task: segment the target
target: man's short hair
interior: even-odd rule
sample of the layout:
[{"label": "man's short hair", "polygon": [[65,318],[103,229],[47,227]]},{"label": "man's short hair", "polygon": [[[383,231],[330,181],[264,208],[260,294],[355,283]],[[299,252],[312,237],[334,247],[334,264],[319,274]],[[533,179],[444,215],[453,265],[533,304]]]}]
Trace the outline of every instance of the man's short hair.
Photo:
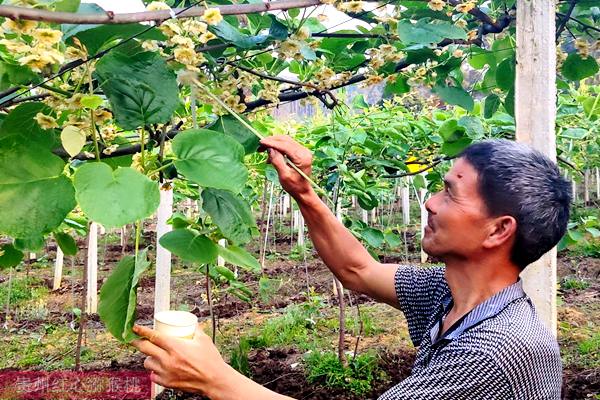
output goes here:
[{"label": "man's short hair", "polygon": [[465,149],[460,155],[474,167],[478,175],[478,190],[491,216],[509,215],[515,218],[517,225],[515,240],[510,260],[522,269],[539,258],[556,245],[565,233],[569,218],[569,209],[571,201],[571,184],[561,176],[557,165],[544,155],[524,144],[504,139],[479,141]]}]

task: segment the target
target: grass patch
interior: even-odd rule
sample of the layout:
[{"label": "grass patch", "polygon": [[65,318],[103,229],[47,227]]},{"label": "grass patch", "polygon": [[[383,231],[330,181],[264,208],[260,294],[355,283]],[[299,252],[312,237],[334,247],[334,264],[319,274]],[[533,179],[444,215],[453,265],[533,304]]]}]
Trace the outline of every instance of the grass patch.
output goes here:
[{"label": "grass patch", "polygon": [[26,277],[20,278],[13,276],[12,281],[10,285],[8,280],[0,284],[0,308],[5,309],[8,300],[11,308],[17,306],[30,300],[42,298],[48,294],[48,289],[44,286],[39,286],[44,283],[41,279],[34,277]]},{"label": "grass patch", "polygon": [[355,359],[348,360],[348,364],[345,366],[340,362],[336,353],[330,352],[311,352],[305,359],[308,382],[324,385],[328,387],[345,390],[357,395],[364,395],[371,391],[374,380],[385,377],[385,372],[378,370],[377,356],[371,352],[358,355]]},{"label": "grass patch", "polygon": [[560,287],[565,290],[584,290],[588,288],[590,284],[587,280],[580,278],[571,276],[567,276],[562,279]]}]

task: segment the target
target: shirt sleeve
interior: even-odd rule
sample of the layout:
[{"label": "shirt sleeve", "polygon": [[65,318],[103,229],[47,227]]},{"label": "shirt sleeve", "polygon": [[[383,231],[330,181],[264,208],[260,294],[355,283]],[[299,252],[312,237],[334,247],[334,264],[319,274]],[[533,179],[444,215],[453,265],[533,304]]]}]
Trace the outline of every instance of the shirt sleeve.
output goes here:
[{"label": "shirt sleeve", "polygon": [[416,374],[409,377],[383,394],[378,400],[486,400],[492,399],[497,400],[513,400],[514,398],[510,384],[507,378],[494,362],[484,354],[471,354],[464,354],[460,357],[449,357],[442,363],[436,363],[421,370]]},{"label": "shirt sleeve", "polygon": [[444,267],[428,267],[406,266],[402,265],[396,270],[395,281],[395,288],[401,310],[404,314],[407,320],[409,332],[412,341],[415,346],[419,346],[426,331],[431,317],[435,311],[443,295],[449,292],[448,288],[444,275]]}]

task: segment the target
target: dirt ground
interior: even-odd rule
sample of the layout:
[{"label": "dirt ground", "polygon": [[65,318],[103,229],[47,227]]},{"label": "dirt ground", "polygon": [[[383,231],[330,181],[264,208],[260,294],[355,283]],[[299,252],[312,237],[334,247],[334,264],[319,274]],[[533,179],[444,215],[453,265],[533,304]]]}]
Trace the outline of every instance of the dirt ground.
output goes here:
[{"label": "dirt ground", "polygon": [[[81,281],[83,260],[81,253],[74,261],[65,261],[65,273],[61,289],[52,292],[52,264],[55,248],[49,246],[43,256],[14,273],[13,280],[35,277],[40,293],[28,301],[12,306],[7,317],[5,308],[0,313],[0,342],[4,355],[0,363],[0,370],[13,369],[45,370],[74,368],[78,324],[73,314],[73,307],[81,307],[82,289]],[[302,362],[305,352],[292,344],[250,350],[248,354],[249,372],[253,379],[278,392],[299,399],[375,399],[387,389],[410,374],[415,351],[408,337],[405,320],[399,312],[386,305],[376,304],[366,297],[348,294],[347,317],[355,316],[356,303],[371,314],[374,333],[360,337],[358,352],[373,351],[377,354],[377,369],[384,372],[373,381],[371,392],[360,396],[309,382]],[[266,322],[284,314],[286,305],[305,303],[317,294],[323,303],[323,318],[333,321],[329,332],[319,332],[321,343],[328,343],[328,350],[335,350],[337,337],[336,319],[337,299],[332,292],[332,274],[308,249],[306,259],[296,251],[290,252],[289,237],[281,236],[271,247],[263,273],[268,278],[280,280],[280,289],[267,299],[257,298],[251,305],[223,291],[218,294],[214,311],[218,320],[217,342],[224,354],[228,354],[237,344],[239,338],[257,330]],[[600,259],[560,254],[558,263],[559,283],[559,340],[565,368],[563,399],[600,399],[600,365],[598,345],[600,341]],[[90,370],[142,369],[143,357],[131,348],[119,343],[107,333],[96,315],[90,315],[87,322],[80,367]],[[209,314],[204,292],[204,275],[192,266],[176,262],[172,276],[172,309],[187,309],[206,321]],[[138,292],[138,324],[152,324],[154,277],[152,270],[142,278]],[[99,288],[123,251],[114,238],[108,235],[99,241]],[[201,397],[166,390],[159,399],[201,399]],[[413,253],[408,257],[398,255],[386,257],[385,262],[414,262],[418,254]],[[357,339],[356,332],[349,328],[345,350],[354,351]],[[259,277],[241,274],[242,278],[251,290],[257,290]],[[4,285],[9,277],[4,270],[0,277],[0,285]]]}]

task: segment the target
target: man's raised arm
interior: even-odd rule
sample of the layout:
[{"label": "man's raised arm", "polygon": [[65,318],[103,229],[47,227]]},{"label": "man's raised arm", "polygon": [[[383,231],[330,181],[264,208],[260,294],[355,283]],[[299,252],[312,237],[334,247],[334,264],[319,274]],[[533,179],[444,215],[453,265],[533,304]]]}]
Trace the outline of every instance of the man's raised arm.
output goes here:
[{"label": "man's raised arm", "polygon": [[287,164],[284,155],[307,175],[311,175],[312,155],[310,151],[286,135],[268,137],[260,141],[261,145],[268,149],[270,161],[277,171],[281,185],[296,201],[307,224],[310,237],[318,253],[328,267],[346,288],[366,294],[375,299],[389,304],[398,308],[398,303],[394,283],[394,275],[398,266],[394,264],[382,264],[373,259],[369,253],[344,225],[339,221],[317,195],[308,181]]}]

